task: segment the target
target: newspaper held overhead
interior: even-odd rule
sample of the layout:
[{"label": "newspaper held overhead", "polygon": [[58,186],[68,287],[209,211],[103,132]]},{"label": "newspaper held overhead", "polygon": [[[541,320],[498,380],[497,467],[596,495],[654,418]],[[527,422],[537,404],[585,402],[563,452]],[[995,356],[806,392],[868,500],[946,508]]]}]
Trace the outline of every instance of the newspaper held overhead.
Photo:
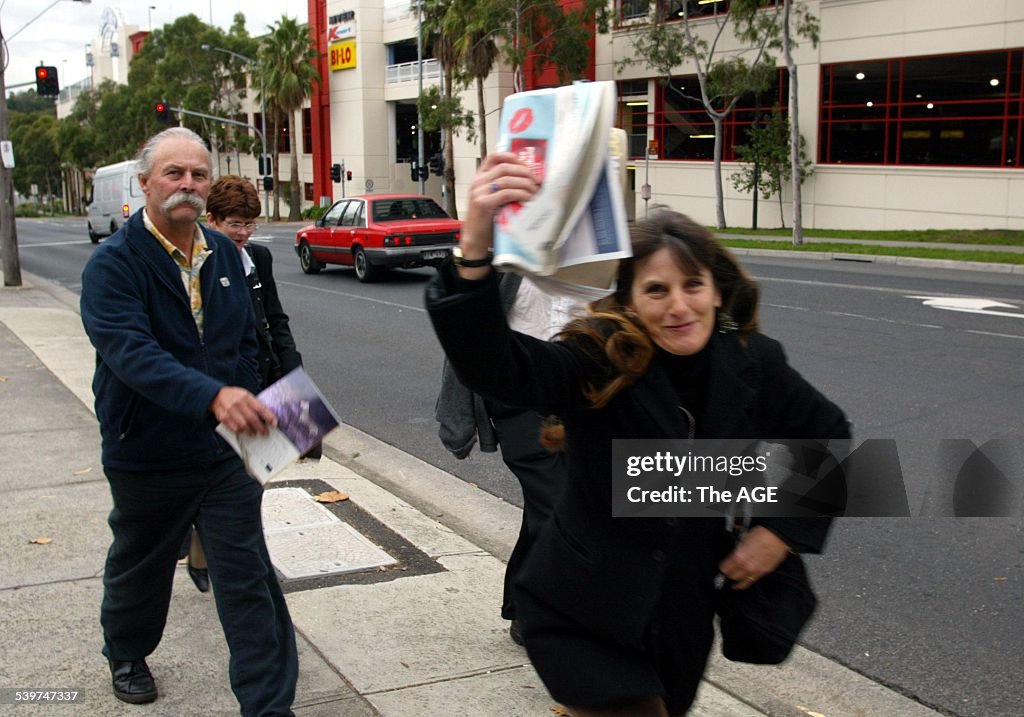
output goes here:
[{"label": "newspaper held overhead", "polygon": [[592,299],[606,294],[613,286],[618,260],[631,255],[622,191],[626,150],[625,132],[612,127],[615,114],[615,86],[613,82],[582,83],[515,94],[506,98],[501,117],[497,149],[515,153],[530,166],[541,187],[529,202],[505,205],[495,218],[494,262],[499,268],[529,275],[546,291]]},{"label": "newspaper held overhead", "polygon": [[263,484],[322,441],[328,433],[340,424],[340,419],[304,369],[298,367],[265,389],[257,396],[276,416],[278,425],[265,436],[238,434],[219,423],[216,430],[241,457],[249,474]]}]

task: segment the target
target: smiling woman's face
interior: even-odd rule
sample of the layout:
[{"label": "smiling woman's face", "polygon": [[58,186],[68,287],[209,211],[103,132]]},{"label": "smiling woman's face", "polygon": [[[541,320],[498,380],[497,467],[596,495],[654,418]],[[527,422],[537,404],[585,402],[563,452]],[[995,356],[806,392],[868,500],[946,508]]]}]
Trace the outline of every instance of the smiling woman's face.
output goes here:
[{"label": "smiling woman's face", "polygon": [[708,269],[702,268],[698,274],[688,274],[676,264],[669,249],[663,247],[636,264],[629,306],[636,314],[656,345],[670,353],[684,356],[696,354],[706,346],[714,330],[717,308],[721,306],[721,296]]}]

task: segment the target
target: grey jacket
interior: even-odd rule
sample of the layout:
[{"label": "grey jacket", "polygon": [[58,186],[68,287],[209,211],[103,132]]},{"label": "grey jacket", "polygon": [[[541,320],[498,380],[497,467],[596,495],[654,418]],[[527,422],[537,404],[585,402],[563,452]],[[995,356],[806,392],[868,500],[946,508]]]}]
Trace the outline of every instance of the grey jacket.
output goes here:
[{"label": "grey jacket", "polygon": [[[466,388],[459,380],[449,362],[445,357],[439,394],[435,404],[435,418],[439,423],[439,437],[443,445],[458,459],[464,459],[470,454],[477,441],[482,452],[496,452],[498,445],[497,435],[490,420],[483,398]],[[507,316],[515,300],[522,278],[519,274],[506,273],[499,276],[499,293],[502,307]]]}]

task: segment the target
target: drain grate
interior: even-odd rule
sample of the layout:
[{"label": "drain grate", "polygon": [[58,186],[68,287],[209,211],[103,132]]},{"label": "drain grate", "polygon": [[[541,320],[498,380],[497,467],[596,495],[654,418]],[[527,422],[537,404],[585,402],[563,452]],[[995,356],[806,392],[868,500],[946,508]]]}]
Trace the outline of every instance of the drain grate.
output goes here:
[{"label": "drain grate", "polygon": [[283,579],[289,581],[375,570],[396,564],[397,560],[314,500],[308,492],[300,488],[277,488],[265,491],[263,504],[264,532],[272,561]]}]

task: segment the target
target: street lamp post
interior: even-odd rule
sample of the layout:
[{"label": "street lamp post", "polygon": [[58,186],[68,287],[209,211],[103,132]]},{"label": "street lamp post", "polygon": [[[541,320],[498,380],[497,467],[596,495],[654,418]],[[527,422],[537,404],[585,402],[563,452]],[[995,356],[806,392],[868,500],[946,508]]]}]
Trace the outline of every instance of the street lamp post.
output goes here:
[{"label": "street lamp post", "polygon": [[152,22],[152,10],[157,8],[156,6],[150,5],[148,7],[148,18],[149,30],[151,34],[153,29]]},{"label": "street lamp post", "polygon": [[[265,101],[264,82],[262,74],[259,79],[260,83],[261,117],[261,136],[262,152],[259,164],[261,178],[262,182],[267,169],[268,162],[266,136],[266,114]],[[224,53],[237,58],[255,67],[257,64],[255,60],[239,53],[223,48],[213,46],[203,43],[200,48],[206,51],[215,51]],[[269,222],[270,190],[265,188],[265,221]]]},{"label": "street lamp post", "polygon": [[[5,161],[0,161],[0,229],[0,271],[3,275],[3,286],[20,287],[22,283],[14,210],[13,164],[9,167]],[[4,38],[0,29],[0,142],[6,144],[9,139],[9,129],[4,72],[9,60],[7,52],[8,44],[21,32],[61,0],[55,0],[8,38]],[[88,5],[92,0],[72,0]]]}]

